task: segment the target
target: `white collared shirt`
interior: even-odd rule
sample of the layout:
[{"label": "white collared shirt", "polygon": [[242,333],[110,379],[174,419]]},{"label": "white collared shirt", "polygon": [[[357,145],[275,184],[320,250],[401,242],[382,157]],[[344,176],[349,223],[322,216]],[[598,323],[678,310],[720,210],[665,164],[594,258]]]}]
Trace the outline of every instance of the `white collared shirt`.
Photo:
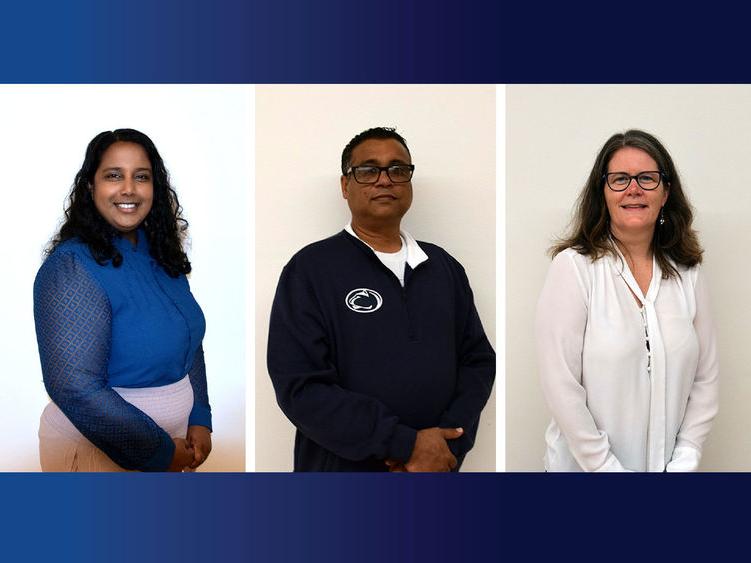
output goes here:
[{"label": "white collared shirt", "polygon": [[344,226],[346,231],[366,244],[372,250],[382,263],[394,273],[399,280],[401,285],[404,286],[404,275],[405,265],[408,264],[413,269],[418,265],[428,259],[428,257],[415,240],[407,231],[400,230],[400,237],[402,245],[399,251],[395,253],[386,253],[375,250],[365,241],[358,237],[352,228],[351,222]]},{"label": "white collared shirt", "polygon": [[[621,255],[617,259],[609,255],[595,261],[568,248],[554,258],[538,303],[536,325],[539,369],[544,393],[553,418],[546,432],[545,468],[549,471],[687,471],[698,469],[702,446],[718,408],[718,363],[714,328],[711,321],[708,295],[699,268],[678,268],[680,278],[663,279],[658,263],[654,259],[652,280],[645,296],[642,292]],[[641,309],[634,296],[643,304]]]}]

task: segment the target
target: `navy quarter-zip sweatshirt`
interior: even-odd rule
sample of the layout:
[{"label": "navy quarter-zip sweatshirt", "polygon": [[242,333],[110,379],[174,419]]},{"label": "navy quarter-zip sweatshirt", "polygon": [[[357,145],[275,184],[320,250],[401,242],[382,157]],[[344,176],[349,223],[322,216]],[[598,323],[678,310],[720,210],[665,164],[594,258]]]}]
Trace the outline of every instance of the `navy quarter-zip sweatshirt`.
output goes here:
[{"label": "navy quarter-zip sweatshirt", "polygon": [[495,354],[485,335],[473,301],[472,293],[463,267],[440,247],[420,241],[419,245],[429,258],[415,267],[406,266],[404,287],[368,246],[343,230],[339,234],[305,247],[292,258],[281,274],[271,313],[268,352],[268,368],[281,409],[296,427],[294,471],[386,471],[385,458],[407,462],[411,455],[418,430],[433,427],[464,427],[464,435],[447,443],[460,463],[473,445],[481,412],[490,394],[495,376]]}]

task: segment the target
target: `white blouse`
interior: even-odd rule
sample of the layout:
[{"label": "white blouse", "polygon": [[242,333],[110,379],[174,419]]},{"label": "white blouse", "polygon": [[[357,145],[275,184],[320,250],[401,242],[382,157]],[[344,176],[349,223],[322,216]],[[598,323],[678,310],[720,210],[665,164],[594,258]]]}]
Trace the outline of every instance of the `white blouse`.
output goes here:
[{"label": "white blouse", "polygon": [[690,471],[698,469],[702,446],[718,409],[718,359],[707,291],[699,268],[677,267],[681,277],[665,279],[655,259],[652,280],[644,296],[622,256],[606,256],[595,261],[569,248],[554,257],[538,303],[535,327],[543,392],[554,417],[546,431],[545,467],[549,471]]}]

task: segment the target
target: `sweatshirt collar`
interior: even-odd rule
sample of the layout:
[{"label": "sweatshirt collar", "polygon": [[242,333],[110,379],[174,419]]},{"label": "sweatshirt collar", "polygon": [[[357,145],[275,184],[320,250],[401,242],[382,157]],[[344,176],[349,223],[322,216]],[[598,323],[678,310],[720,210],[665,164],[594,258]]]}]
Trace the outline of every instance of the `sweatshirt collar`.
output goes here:
[{"label": "sweatshirt collar", "polygon": [[[406,261],[410,268],[414,269],[420,264],[428,260],[428,256],[421,248],[413,236],[406,231],[400,229],[400,235],[405,242],[407,254]],[[373,248],[364,241],[358,237],[352,228],[351,221],[344,226],[345,231],[365,244],[372,250],[375,252]]]}]

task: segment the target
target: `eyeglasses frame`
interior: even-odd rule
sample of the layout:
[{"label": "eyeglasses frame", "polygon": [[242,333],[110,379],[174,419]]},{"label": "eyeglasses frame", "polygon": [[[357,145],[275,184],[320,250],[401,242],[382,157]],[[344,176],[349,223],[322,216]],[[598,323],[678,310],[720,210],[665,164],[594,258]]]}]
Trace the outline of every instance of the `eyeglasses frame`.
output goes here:
[{"label": "eyeglasses frame", "polygon": [[[636,181],[637,185],[642,189],[646,191],[655,191],[663,182],[667,182],[668,178],[666,174],[660,171],[650,170],[644,170],[635,175],[630,175],[625,172],[610,172],[603,174],[602,179],[611,191],[619,193],[627,190],[630,186],[632,181]],[[653,188],[646,188],[642,186],[637,177],[647,173],[654,173],[658,174],[659,178],[657,185]],[[608,176],[612,174],[621,174],[629,177],[629,183],[622,189],[616,189],[611,186]]]},{"label": "eyeglasses frame", "polygon": [[[392,164],[388,166],[364,165],[352,166],[347,170],[346,175],[352,174],[352,176],[356,183],[363,185],[371,185],[377,183],[381,175],[381,173],[385,171],[387,176],[391,182],[401,184],[410,182],[414,173],[415,168],[415,164]],[[355,172],[355,168],[362,168],[364,167],[378,169],[379,173],[375,180],[372,182],[362,182],[357,179]],[[407,167],[410,169],[410,175],[409,179],[403,181],[399,180],[395,180],[390,176],[389,169],[396,166]]]}]

